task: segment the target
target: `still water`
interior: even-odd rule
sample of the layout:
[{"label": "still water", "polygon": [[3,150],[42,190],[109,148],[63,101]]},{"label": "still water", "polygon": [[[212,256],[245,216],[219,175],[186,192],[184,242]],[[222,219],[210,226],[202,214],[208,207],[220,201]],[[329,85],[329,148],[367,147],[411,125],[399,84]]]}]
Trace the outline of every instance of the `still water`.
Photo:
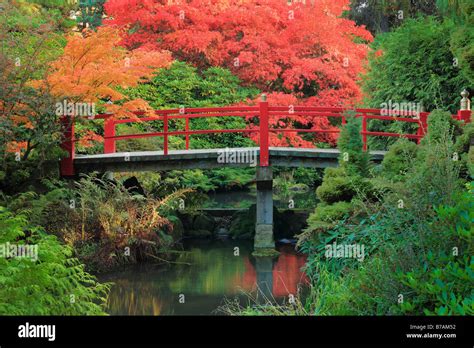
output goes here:
[{"label": "still water", "polygon": [[259,293],[260,298],[264,297],[280,302],[290,294],[296,295],[299,288],[304,288],[307,281],[301,269],[305,262],[305,257],[295,252],[293,246],[285,245],[277,247],[281,254],[275,259],[251,257],[252,242],[245,242],[229,240],[185,240],[184,245],[185,252],[178,257],[174,264],[165,266],[144,265],[128,268],[124,270],[106,274],[100,277],[100,281],[109,281],[114,283],[109,296],[108,313],[112,315],[203,315],[220,314],[215,310],[225,303],[225,299],[232,300],[238,297],[241,304],[246,304],[250,301],[243,292],[255,294]]}]

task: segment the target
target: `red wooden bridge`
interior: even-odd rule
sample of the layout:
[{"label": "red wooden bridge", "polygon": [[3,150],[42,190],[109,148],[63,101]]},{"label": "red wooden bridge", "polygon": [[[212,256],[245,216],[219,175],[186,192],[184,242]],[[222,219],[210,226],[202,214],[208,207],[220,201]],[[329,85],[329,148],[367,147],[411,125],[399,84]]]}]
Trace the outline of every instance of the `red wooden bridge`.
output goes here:
[{"label": "red wooden bridge", "polygon": [[[264,95],[258,106],[241,106],[156,110],[155,115],[143,117],[144,113],[136,112],[137,118],[131,119],[116,119],[111,115],[97,115],[94,119],[104,119],[104,153],[99,155],[76,155],[75,150],[74,123],[70,118],[63,118],[66,136],[62,147],[69,155],[61,161],[61,175],[66,176],[73,176],[80,173],[92,171],[124,171],[210,168],[225,165],[242,165],[242,163],[218,163],[217,159],[220,149],[204,149],[194,150],[190,149],[190,137],[194,135],[226,133],[239,133],[243,134],[258,133],[259,145],[256,150],[260,167],[267,167],[272,165],[324,167],[336,164],[339,153],[337,149],[310,149],[279,147],[269,147],[269,133],[339,133],[339,129],[323,129],[269,128],[269,117],[284,117],[290,119],[296,116],[300,116],[343,119],[341,124],[345,124],[347,109],[339,107],[285,106],[270,106]],[[367,150],[367,140],[369,136],[390,137],[403,137],[420,141],[426,133],[427,127],[428,112],[415,113],[405,112],[403,116],[393,115],[387,116],[379,109],[355,108],[354,115],[362,119],[362,135],[364,150]],[[258,127],[238,129],[207,129],[191,130],[190,119],[213,117],[227,117],[258,118]],[[116,153],[116,141],[162,136],[163,140],[163,150],[126,153]],[[388,122],[412,123],[418,126],[416,134],[408,134],[368,131],[367,124],[369,120],[380,120]],[[163,131],[149,133],[122,135],[116,135],[116,126],[122,124],[152,121],[163,121]],[[169,136],[183,136],[185,140],[185,150],[169,150]],[[470,122],[471,110],[461,110],[453,118]],[[170,121],[184,120],[184,130],[169,130]],[[383,158],[384,151],[372,151],[373,160],[379,161]],[[227,150],[243,151],[243,148]]]},{"label": "red wooden bridge", "polygon": [[[264,95],[258,106],[242,106],[156,110],[153,116],[147,116],[142,113],[136,113],[139,119],[116,119],[110,115],[101,115],[94,118],[104,119],[104,153],[96,155],[75,155],[74,120],[63,118],[66,129],[66,138],[62,146],[68,153],[68,157],[61,160],[61,175],[70,176],[93,171],[108,172],[154,171],[178,169],[207,168],[249,165],[249,163],[231,163],[219,161],[223,149],[190,149],[190,137],[194,135],[224,133],[258,133],[258,147],[225,149],[233,153],[246,151],[255,154],[253,163],[256,167],[257,199],[256,230],[254,244],[255,248],[274,248],[273,227],[272,166],[321,167],[336,166],[340,152],[336,149],[269,147],[269,132],[286,133],[338,133],[340,129],[317,129],[271,128],[268,121],[272,117],[284,117],[290,119],[295,116],[338,118],[345,124],[348,110],[343,108],[302,106],[289,107],[283,106],[270,106],[265,97]],[[362,130],[363,147],[366,152],[368,136],[391,137],[404,137],[419,142],[424,136],[427,130],[428,112],[389,116],[382,114],[382,110],[358,108],[353,110],[353,116],[362,118]],[[190,126],[191,119],[213,117],[237,117],[258,119],[258,126],[242,129],[221,129],[217,130],[205,129],[193,130]],[[163,137],[163,150],[126,153],[116,153],[116,142],[129,139],[147,138],[145,137]],[[162,131],[149,133],[125,135],[116,135],[116,126],[120,124],[152,121],[163,121]],[[410,123],[418,126],[413,134],[405,134],[370,131],[367,126],[370,120]],[[169,136],[183,136],[185,140],[185,150],[169,150]],[[465,107],[452,117],[468,123],[471,119],[471,112],[467,103],[463,98]],[[170,121],[184,120],[184,130],[169,130]],[[384,151],[370,151],[373,160],[381,161],[384,155]]]}]

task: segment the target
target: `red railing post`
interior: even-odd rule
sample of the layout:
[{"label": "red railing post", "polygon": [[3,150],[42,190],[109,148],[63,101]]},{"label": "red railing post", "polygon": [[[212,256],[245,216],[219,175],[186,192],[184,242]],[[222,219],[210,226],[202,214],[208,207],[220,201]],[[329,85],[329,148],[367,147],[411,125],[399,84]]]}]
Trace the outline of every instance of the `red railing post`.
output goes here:
[{"label": "red railing post", "polygon": [[75,144],[74,139],[74,116],[62,116],[60,119],[63,129],[64,139],[60,147],[67,152],[67,157],[61,159],[60,164],[60,170],[61,176],[75,176],[74,167]]},{"label": "red railing post", "polygon": [[459,111],[458,112],[457,117],[458,115],[458,120],[460,120],[467,124],[471,122],[471,110],[469,97],[469,93],[465,88],[461,93],[462,98],[461,101],[461,106]]},{"label": "red railing post", "polygon": [[164,143],[163,147],[164,151],[164,155],[168,155],[168,115],[169,114],[165,113],[163,118],[164,124]]},{"label": "red railing post", "polygon": [[418,145],[421,141],[421,140],[427,132],[427,128],[428,126],[427,121],[429,113],[427,112],[420,112],[419,115],[419,126],[417,134],[418,135],[420,136],[417,141]]},{"label": "red railing post", "polygon": [[115,138],[115,123],[112,116],[104,121],[104,153],[115,153],[116,151],[116,146],[114,136]]},{"label": "red railing post", "polygon": [[363,151],[367,151],[367,120],[366,115],[367,114],[363,113],[362,118],[362,131],[363,147]]},{"label": "red railing post", "polygon": [[269,166],[269,123],[268,104],[266,94],[262,94],[261,98],[261,102],[259,104],[259,116],[260,120],[259,124],[260,146],[260,166],[265,167]]},{"label": "red railing post", "polygon": [[466,124],[471,122],[471,110],[459,110],[457,116],[458,116],[458,120],[464,121]]},{"label": "red railing post", "polygon": [[[189,135],[190,134],[186,133],[185,139],[186,145],[186,150],[189,150]],[[186,117],[185,122],[185,128],[186,132],[190,132],[189,131],[189,117]]]}]

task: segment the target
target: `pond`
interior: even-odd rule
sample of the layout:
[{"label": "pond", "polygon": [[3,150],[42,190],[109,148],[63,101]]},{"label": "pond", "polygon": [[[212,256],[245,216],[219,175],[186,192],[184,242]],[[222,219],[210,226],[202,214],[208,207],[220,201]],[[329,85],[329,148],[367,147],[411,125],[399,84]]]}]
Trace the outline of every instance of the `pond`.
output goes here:
[{"label": "pond", "polygon": [[301,269],[305,262],[305,256],[297,253],[292,245],[281,245],[276,248],[281,252],[277,259],[251,257],[252,241],[236,241],[228,239],[224,240],[184,240],[184,252],[172,264],[164,266],[145,264],[106,274],[99,277],[100,281],[109,281],[114,283],[109,296],[108,313],[112,315],[207,315],[218,314],[217,308],[225,303],[225,299],[232,300],[238,297],[241,304],[246,304],[250,301],[246,293],[259,294],[259,298],[265,297],[280,303],[291,294],[296,295],[299,289],[303,289],[307,281]]}]

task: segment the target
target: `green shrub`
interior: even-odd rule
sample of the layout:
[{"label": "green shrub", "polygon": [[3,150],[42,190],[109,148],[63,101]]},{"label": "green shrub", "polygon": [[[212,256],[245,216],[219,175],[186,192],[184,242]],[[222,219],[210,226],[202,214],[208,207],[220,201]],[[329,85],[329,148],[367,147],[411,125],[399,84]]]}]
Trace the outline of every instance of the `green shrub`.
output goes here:
[{"label": "green shrub", "polygon": [[354,205],[351,203],[342,201],[331,204],[319,203],[314,212],[310,214],[307,220],[307,226],[302,233],[298,235],[298,245],[302,245],[307,239],[319,239],[322,232],[325,237],[324,233],[329,231],[335,227],[337,223],[338,223],[350,214],[354,209]]},{"label": "green shrub", "polygon": [[41,226],[51,234],[59,235],[59,231],[67,225],[67,221],[71,221],[74,215],[72,211],[69,207],[70,201],[74,196],[73,192],[59,185],[41,195],[32,191],[22,192],[6,202],[9,210],[16,214],[26,215],[31,224]]},{"label": "green shrub", "polygon": [[311,224],[311,221],[315,219],[322,221],[331,223],[335,223],[347,216],[353,211],[353,204],[346,202],[337,202],[330,205],[322,204],[318,204],[314,212],[310,216],[307,223]]},{"label": "green shrub", "polygon": [[[349,271],[349,276],[343,278],[342,282],[346,283],[352,298],[345,304],[351,312],[358,315],[395,315],[401,313],[397,307],[398,295],[401,293],[403,286],[397,278],[394,269],[394,259],[386,260],[387,256],[391,257],[395,253],[390,249],[385,249],[383,252],[367,259],[358,269]],[[399,254],[394,257],[400,257]],[[404,262],[406,265],[410,262]]]},{"label": "green shrub", "polygon": [[[309,296],[309,307],[315,308],[316,313],[336,315],[348,314],[369,315],[423,314],[432,315],[472,315],[474,295],[472,288],[474,277],[472,271],[474,204],[472,186],[470,191],[459,196],[459,163],[453,160],[453,123],[445,114],[432,119],[428,135],[419,150],[419,154],[400,182],[388,185],[381,181],[381,186],[386,186],[390,194],[381,195],[380,205],[366,204],[367,215],[363,214],[355,220],[355,212],[347,219],[304,241],[301,249],[308,254],[306,272],[311,279],[318,297]],[[324,257],[324,246],[335,242],[342,244],[358,243],[365,246],[366,255],[363,263],[350,259],[328,259]],[[371,180],[374,187],[378,187],[377,178]],[[401,208],[398,204],[400,197],[404,204]],[[400,158],[394,158],[393,163],[399,163]],[[330,276],[318,276],[330,271]],[[344,306],[340,306],[341,299],[345,299]],[[324,289],[333,289],[331,295]],[[356,204],[357,200],[353,199],[351,203]],[[402,294],[403,301],[399,301]]]},{"label": "green shrub", "polygon": [[[463,86],[469,86],[470,71],[471,67],[468,56],[472,54],[472,45],[468,44],[466,30],[456,40],[461,49],[452,44],[452,35],[460,28],[451,21],[430,17],[404,20],[402,25],[392,32],[377,36],[372,45],[373,50],[369,57],[368,71],[363,78],[363,89],[367,98],[366,103],[368,107],[381,108],[384,103],[416,103],[427,111],[443,108],[454,114],[459,108],[460,93]],[[412,123],[371,120],[369,124],[369,130],[413,134],[418,127]],[[384,137],[368,137],[372,149],[386,150],[388,144],[394,143],[394,138]]]},{"label": "green shrub", "polygon": [[[240,86],[240,80],[228,70],[218,67],[211,67],[201,73],[194,67],[184,62],[175,61],[168,69],[160,69],[150,81],[124,91],[130,98],[141,98],[145,100],[155,109],[187,107],[199,107],[226,106],[244,101],[248,99],[254,99],[260,92],[254,88]],[[191,148],[217,148],[253,146],[254,142],[242,134],[224,133],[217,133],[209,135],[194,135],[190,137]],[[238,117],[213,117],[211,118],[195,118],[190,121],[191,130],[208,129],[246,129],[246,122],[244,118]],[[184,123],[180,121],[170,122],[170,130],[175,129],[184,130]],[[158,131],[162,126],[162,122],[151,123]]]},{"label": "green shrub", "polygon": [[338,167],[340,168],[326,168],[322,184],[316,190],[316,194],[321,201],[329,204],[341,201],[349,202],[357,193],[356,187],[360,185],[361,179],[358,177],[352,177],[347,175],[344,168]]},{"label": "green shrub", "polygon": [[209,178],[213,186],[219,189],[227,190],[238,189],[242,188],[254,180],[255,176],[255,168],[238,168],[224,167],[226,168],[221,168],[210,170],[205,171],[205,175]]},{"label": "green shrub", "polygon": [[330,177],[332,178],[325,179],[320,187],[317,188],[316,192],[319,199],[324,202],[329,204],[341,201],[345,201],[348,202],[355,196],[356,192],[353,185],[350,177]]},{"label": "green shrub", "polygon": [[458,5],[461,9],[458,14],[462,14],[457,18],[455,18],[458,25],[451,37],[450,43],[451,45],[451,50],[458,59],[459,68],[466,77],[470,81],[471,85],[474,83],[474,48],[472,44],[474,41],[474,3],[470,1],[458,1],[459,5]]},{"label": "green shrub", "polygon": [[463,133],[462,123],[460,121],[453,119],[450,113],[446,111],[440,110],[433,110],[429,115],[427,121],[428,125],[427,134],[421,141],[421,145],[426,145],[432,143],[438,143],[441,141],[445,141],[445,137],[449,136],[450,140],[452,140]]},{"label": "green shrub", "polygon": [[459,153],[468,153],[474,138],[474,123],[472,122],[467,124],[462,127],[462,134],[457,137],[455,145],[455,150]]},{"label": "green shrub", "polygon": [[454,143],[454,134],[459,132],[456,121],[453,121],[447,112],[437,111],[432,113],[428,120],[428,134],[422,141],[418,151],[417,164],[412,169],[407,177],[406,184],[407,189],[410,190],[410,195],[420,211],[430,211],[429,207],[433,205],[452,204],[453,193],[457,192],[461,187],[460,173],[462,165],[458,158],[460,154],[456,154]]},{"label": "green shrub", "polygon": [[[403,312],[407,314],[450,315],[474,315],[474,291],[472,286],[474,282],[473,268],[474,264],[472,257],[474,250],[474,183],[470,183],[470,190],[458,195],[454,206],[440,206],[436,208],[437,219],[432,228],[432,233],[427,237],[431,247],[426,253],[420,253],[420,267],[401,275],[401,280],[410,289],[405,293],[409,294],[408,299],[402,305]],[[438,245],[440,239],[444,242]],[[438,244],[437,248],[432,248]]]},{"label": "green shrub", "polygon": [[[474,315],[474,293],[472,289],[472,284],[474,280],[472,273],[473,262],[471,256],[457,257],[458,258],[448,257],[438,258],[435,264],[433,261],[434,256],[430,254],[429,265],[425,266],[428,269],[419,269],[403,274],[402,281],[410,290],[410,298],[401,305],[401,309],[404,314],[417,315],[425,314],[428,315]],[[441,267],[434,266],[441,261],[445,261]]]},{"label": "green shrub", "polygon": [[382,164],[382,174],[388,179],[395,181],[400,181],[404,179],[408,171],[412,168],[415,163],[418,146],[413,142],[402,138],[390,146],[388,151],[385,155]]},{"label": "green shrub", "polygon": [[308,312],[313,315],[319,315],[323,316],[328,315],[357,315],[359,313],[347,305],[352,301],[354,295],[350,288],[351,282],[350,283],[351,277],[342,278],[337,274],[328,269],[325,265],[321,265],[318,269],[318,275],[312,287],[309,295],[307,301]]},{"label": "green shrub", "polygon": [[12,257],[8,258],[4,257],[0,258],[0,298],[4,299],[0,303],[0,315],[103,315],[109,286],[108,284],[101,284],[91,275],[84,270],[84,265],[80,264],[78,260],[72,257],[72,250],[68,247],[61,245],[55,237],[46,234],[42,228],[36,227],[29,227],[25,215],[14,215],[0,207],[0,244],[7,243],[21,245],[37,245],[38,259]]},{"label": "green shrub", "polygon": [[[142,138],[122,140],[116,142],[116,148],[117,152],[124,152],[147,151],[157,151],[163,149],[163,137],[145,137],[147,138]],[[117,135],[123,135],[138,134],[145,133],[143,129],[145,127],[143,124],[139,125],[135,124],[121,124],[117,126]],[[170,144],[170,148],[177,149],[185,147],[178,145],[174,140],[174,137],[169,137]],[[182,139],[178,139],[178,143],[180,142],[183,143]]]},{"label": "green shrub", "polygon": [[302,168],[296,168],[293,172],[293,176],[296,182],[304,184],[313,187],[322,181],[322,174],[321,176],[322,171],[317,169],[300,167]]},{"label": "green shrub", "polygon": [[209,177],[201,170],[197,169],[198,170],[186,170],[182,172],[178,171],[172,174],[179,175],[182,187],[201,191],[206,192],[214,190],[216,187],[211,181]]},{"label": "green shrub", "polygon": [[471,122],[463,127],[463,133],[457,137],[456,142],[453,149],[457,152],[460,157],[462,165],[461,169],[462,177],[466,179],[474,178],[474,146],[470,145],[474,143],[474,123]]},{"label": "green shrub", "polygon": [[364,190],[366,198],[374,202],[378,202],[382,201],[385,196],[390,193],[394,192],[397,184],[381,176],[376,177],[365,180],[366,185]]},{"label": "green shrub", "polygon": [[[369,68],[367,73],[363,78],[363,89],[369,98],[368,102],[371,107],[380,108],[382,103],[386,103],[390,100],[400,103],[405,102],[411,102],[422,103],[426,111],[444,107],[454,114],[458,109],[460,88],[470,85],[465,72],[469,70],[466,66],[462,67],[453,64],[455,56],[451,51],[450,37],[457,28],[451,21],[442,21],[432,17],[404,20],[402,25],[392,32],[378,36],[372,45],[373,51],[369,58]],[[391,123],[391,126],[384,128],[394,131],[403,130],[400,123]],[[382,55],[376,54],[380,50]]]},{"label": "green shrub", "polygon": [[469,175],[472,177],[470,178],[474,178],[474,146],[472,146],[469,151],[469,152],[466,157],[466,159]]},{"label": "green shrub", "polygon": [[361,119],[356,117],[352,114],[348,113],[346,116],[347,123],[341,130],[338,140],[338,147],[341,153],[339,160],[339,165],[344,168],[347,174],[354,176],[354,175],[367,176],[370,168],[369,155],[368,153],[363,151],[363,144],[361,132]]}]

